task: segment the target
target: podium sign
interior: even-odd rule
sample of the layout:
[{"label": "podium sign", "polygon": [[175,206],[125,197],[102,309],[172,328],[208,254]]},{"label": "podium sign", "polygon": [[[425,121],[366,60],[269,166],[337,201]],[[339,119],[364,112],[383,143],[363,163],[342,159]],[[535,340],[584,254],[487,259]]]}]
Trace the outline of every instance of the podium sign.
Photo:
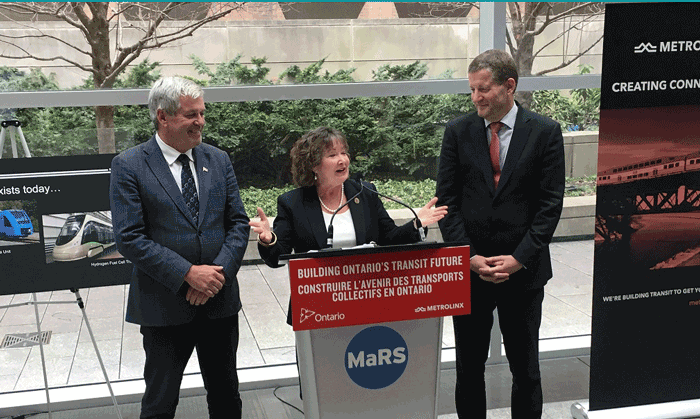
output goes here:
[{"label": "podium sign", "polygon": [[289,267],[292,298],[293,327],[295,331],[439,317],[466,314],[470,313],[469,246],[428,249],[327,257],[290,260]]}]

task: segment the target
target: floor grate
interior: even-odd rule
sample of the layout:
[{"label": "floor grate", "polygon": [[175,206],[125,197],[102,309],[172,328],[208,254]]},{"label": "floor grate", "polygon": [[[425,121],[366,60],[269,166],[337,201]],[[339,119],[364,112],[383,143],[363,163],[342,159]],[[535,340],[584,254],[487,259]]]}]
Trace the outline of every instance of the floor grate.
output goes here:
[{"label": "floor grate", "polygon": [[[0,344],[0,349],[11,348],[17,348],[35,346],[39,346],[39,339],[38,332],[32,332],[28,333],[17,333],[5,335],[5,336]],[[46,345],[50,343],[51,331],[41,331],[41,342]]]}]

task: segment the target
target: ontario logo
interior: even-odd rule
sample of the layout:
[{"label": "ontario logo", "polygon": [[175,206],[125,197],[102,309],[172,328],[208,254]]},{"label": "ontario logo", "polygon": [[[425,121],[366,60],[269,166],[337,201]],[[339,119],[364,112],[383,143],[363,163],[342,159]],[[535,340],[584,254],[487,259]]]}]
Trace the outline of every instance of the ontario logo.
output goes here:
[{"label": "ontario logo", "polygon": [[321,314],[316,312],[305,308],[301,308],[300,320],[299,322],[300,324],[311,318],[312,318],[317,322],[328,322],[344,320],[345,318],[345,313]]},{"label": "ontario logo", "polygon": [[396,382],[405,372],[409,359],[409,352],[406,342],[402,336],[392,328],[384,326],[372,326],[362,330],[354,336],[348,345],[345,354],[345,368],[348,375],[353,382],[359,386],[370,390],[385,388]]},{"label": "ontario logo", "polygon": [[301,308],[301,313],[300,322],[298,323],[302,323],[312,317],[315,313],[314,311],[306,309],[307,308]]}]

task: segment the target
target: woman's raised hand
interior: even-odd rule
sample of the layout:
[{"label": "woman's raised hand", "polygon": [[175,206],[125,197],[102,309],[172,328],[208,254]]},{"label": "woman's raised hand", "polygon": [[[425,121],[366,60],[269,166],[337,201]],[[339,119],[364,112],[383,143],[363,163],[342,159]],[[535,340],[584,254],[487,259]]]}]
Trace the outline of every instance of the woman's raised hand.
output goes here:
[{"label": "woman's raised hand", "polygon": [[273,238],[272,233],[268,219],[265,214],[261,207],[257,207],[257,212],[259,221],[250,220],[249,224],[253,231],[259,235],[259,240],[264,243],[270,243]]},{"label": "woman's raised hand", "polygon": [[425,227],[435,223],[442,219],[447,213],[447,206],[434,207],[438,200],[438,197],[433,197],[427,204],[420,209],[417,215],[420,220],[423,227]]}]

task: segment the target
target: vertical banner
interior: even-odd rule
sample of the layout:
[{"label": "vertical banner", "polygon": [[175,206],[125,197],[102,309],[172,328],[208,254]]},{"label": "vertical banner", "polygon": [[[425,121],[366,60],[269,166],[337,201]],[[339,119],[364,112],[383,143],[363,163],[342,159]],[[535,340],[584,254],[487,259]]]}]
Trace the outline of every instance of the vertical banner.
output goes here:
[{"label": "vertical banner", "polygon": [[700,3],[627,3],[606,5],[605,36],[603,56],[593,297],[590,396],[590,411],[685,401],[700,398],[700,358],[696,328],[700,317],[700,24]]}]

